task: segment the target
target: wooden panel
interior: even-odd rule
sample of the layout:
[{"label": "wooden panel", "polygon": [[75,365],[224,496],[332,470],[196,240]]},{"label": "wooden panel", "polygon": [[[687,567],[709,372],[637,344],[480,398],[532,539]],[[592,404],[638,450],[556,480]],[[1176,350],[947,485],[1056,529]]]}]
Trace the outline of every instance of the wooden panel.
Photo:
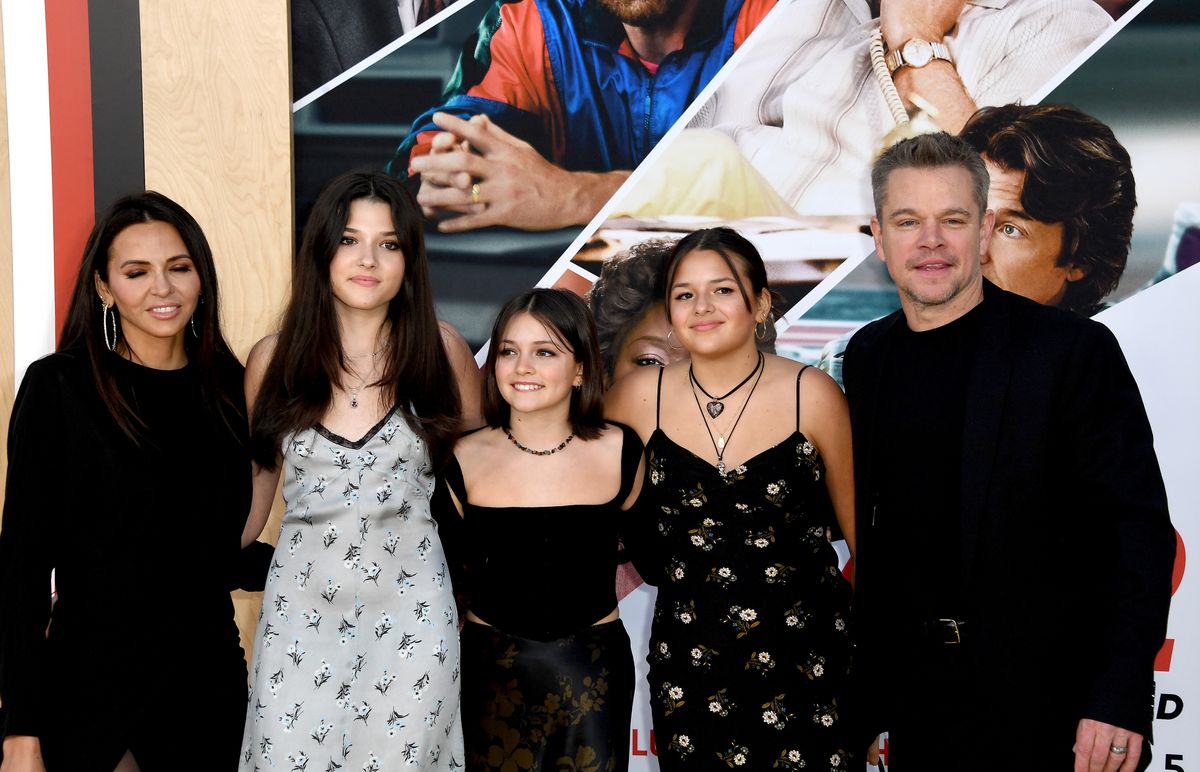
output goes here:
[{"label": "wooden panel", "polygon": [[[222,295],[222,317],[229,342],[243,359],[252,344],[275,327],[288,288],[293,227],[290,85],[287,3],[283,0],[141,0],[141,13],[146,185],[179,201],[198,219],[214,249]],[[236,592],[235,603],[244,646],[252,638],[262,596]],[[279,526],[278,507],[263,536],[275,540]]]},{"label": "wooden panel", "polygon": [[[0,17],[0,480],[6,479],[7,463],[7,434],[15,392],[14,373],[12,240],[10,198],[8,124],[7,117],[7,100],[3,43],[3,21]],[[4,499],[0,493],[0,503]]]},{"label": "wooden panel", "polygon": [[222,290],[223,318],[230,343],[240,355],[274,326],[287,288],[292,240],[291,124],[287,3],[281,0],[141,0],[146,186],[163,192],[189,209],[201,224],[214,248]]}]

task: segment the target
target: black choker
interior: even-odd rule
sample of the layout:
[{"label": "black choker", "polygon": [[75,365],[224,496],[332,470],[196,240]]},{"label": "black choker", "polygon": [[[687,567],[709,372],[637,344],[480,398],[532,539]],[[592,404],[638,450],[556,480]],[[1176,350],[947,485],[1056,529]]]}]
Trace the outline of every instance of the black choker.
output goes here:
[{"label": "black choker", "polygon": [[716,396],[709,393],[699,382],[694,373],[693,367],[689,364],[689,376],[691,383],[709,398],[706,408],[709,415],[714,419],[720,416],[724,409],[723,400],[729,397],[749,382],[763,365],[765,357],[760,351],[757,362],[751,372],[734,387],[724,395]]},{"label": "black choker", "polygon": [[512,434],[510,430],[506,428],[504,431],[508,439],[520,450],[532,455],[541,456],[547,456],[552,455],[564,449],[575,437],[575,433],[573,432],[559,444],[553,448],[545,450],[538,450],[529,448],[518,441]]}]

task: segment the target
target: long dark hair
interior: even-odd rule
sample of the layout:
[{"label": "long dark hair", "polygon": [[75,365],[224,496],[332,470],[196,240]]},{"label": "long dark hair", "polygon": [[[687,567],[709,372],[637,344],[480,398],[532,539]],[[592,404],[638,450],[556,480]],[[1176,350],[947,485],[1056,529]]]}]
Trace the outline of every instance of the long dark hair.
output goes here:
[{"label": "long dark hair", "polygon": [[499,313],[492,329],[491,342],[485,364],[485,380],[483,398],[484,417],[488,425],[494,428],[509,428],[510,406],[501,396],[495,374],[495,364],[503,334],[514,317],[526,313],[539,321],[582,366],[581,385],[570,394],[569,419],[574,433],[584,440],[597,438],[604,425],[602,407],[604,380],[595,325],[584,301],[569,291],[561,289],[535,288],[518,295],[506,303]]},{"label": "long dark hair", "polygon": [[[141,443],[144,424],[117,387],[112,356],[107,350],[102,314],[103,302],[98,295],[95,276],[108,283],[109,252],[114,239],[128,227],[141,223],[162,222],[173,227],[182,239],[200,280],[200,299],[184,337],[184,347],[189,361],[198,371],[205,401],[214,408],[230,426],[245,419],[239,401],[225,392],[220,375],[227,370],[219,360],[236,360],[220,329],[218,282],[210,246],[198,223],[182,206],[160,193],[145,191],[117,199],[98,219],[87,240],[58,347],[59,352],[70,349],[86,351],[99,395],[117,425],[136,445]],[[122,336],[118,308],[114,305],[108,310],[115,320],[118,345]]]},{"label": "long dark hair", "polygon": [[458,430],[461,411],[457,386],[443,343],[434,309],[419,209],[398,178],[377,171],[353,171],[334,178],[320,193],[309,215],[293,265],[291,293],[271,360],[252,411],[252,454],[263,468],[276,469],[283,435],[316,425],[331,405],[334,384],[340,387],[347,362],[342,346],[330,276],[330,264],[344,234],[352,201],[364,200],[388,204],[404,261],[404,274],[400,290],[388,305],[387,353],[379,383],[391,395],[397,410],[428,444],[436,467],[447,458]]}]

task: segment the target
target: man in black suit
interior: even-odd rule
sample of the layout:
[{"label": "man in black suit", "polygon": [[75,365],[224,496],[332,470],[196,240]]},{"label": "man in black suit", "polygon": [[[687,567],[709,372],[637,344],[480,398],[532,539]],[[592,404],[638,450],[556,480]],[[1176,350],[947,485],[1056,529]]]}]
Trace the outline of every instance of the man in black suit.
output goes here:
[{"label": "man in black suit", "polygon": [[856,614],[864,733],[889,732],[892,764],[908,770],[1060,770],[1128,772],[1148,765],[1153,692],[1153,661],[1165,635],[1175,540],[1144,406],[1115,338],[1100,324],[1011,294],[982,280],[980,261],[993,231],[994,214],[986,209],[989,177],[978,153],[961,139],[938,133],[904,140],[885,152],[872,170],[876,215],[871,222],[877,250],[899,289],[902,310],[863,328],[849,343],[843,364],[855,442],[858,552]]}]

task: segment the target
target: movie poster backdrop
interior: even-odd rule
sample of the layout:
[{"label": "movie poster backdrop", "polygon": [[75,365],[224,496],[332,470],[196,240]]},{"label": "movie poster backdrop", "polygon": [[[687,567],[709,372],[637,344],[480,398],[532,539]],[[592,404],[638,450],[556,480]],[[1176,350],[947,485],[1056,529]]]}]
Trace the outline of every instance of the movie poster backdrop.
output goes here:
[{"label": "movie poster backdrop", "polygon": [[[780,4],[590,225],[542,232],[499,228],[449,235],[426,229],[439,313],[460,328],[477,349],[484,345],[494,312],[507,297],[533,284],[562,286],[584,294],[606,259],[647,238],[674,238],[697,227],[728,224],[746,234],[764,254],[772,284],[782,298],[777,308],[778,353],[837,372],[837,344],[864,323],[898,308],[895,290],[876,256],[865,227],[871,214],[866,173],[885,137],[899,131],[869,61],[873,21],[866,4],[849,0],[794,0]],[[1075,9],[1079,23],[1056,32],[1042,0],[969,4],[949,42],[965,86],[978,105],[1023,102],[1069,103],[1109,124],[1133,157],[1139,202],[1131,254],[1118,288],[1097,318],[1117,333],[1141,387],[1153,427],[1179,540],[1169,638],[1158,657],[1154,770],[1187,770],[1200,764],[1195,735],[1186,733],[1188,706],[1200,698],[1200,592],[1187,582],[1186,543],[1199,537],[1200,487],[1188,462],[1200,422],[1194,387],[1200,380],[1200,273],[1184,270],[1200,258],[1200,12],[1184,0],[1103,3]],[[500,6],[492,0],[457,3],[296,104],[295,127],[297,226],[322,183],[345,168],[391,164],[415,119],[471,74],[481,34]],[[631,736],[631,770],[657,770],[656,746],[644,677],[654,589],[628,577],[621,584],[621,612],[633,642],[639,678]],[[912,119],[916,131],[938,121],[934,104]],[[1050,30],[1033,34],[1020,25],[1035,22]]]}]

